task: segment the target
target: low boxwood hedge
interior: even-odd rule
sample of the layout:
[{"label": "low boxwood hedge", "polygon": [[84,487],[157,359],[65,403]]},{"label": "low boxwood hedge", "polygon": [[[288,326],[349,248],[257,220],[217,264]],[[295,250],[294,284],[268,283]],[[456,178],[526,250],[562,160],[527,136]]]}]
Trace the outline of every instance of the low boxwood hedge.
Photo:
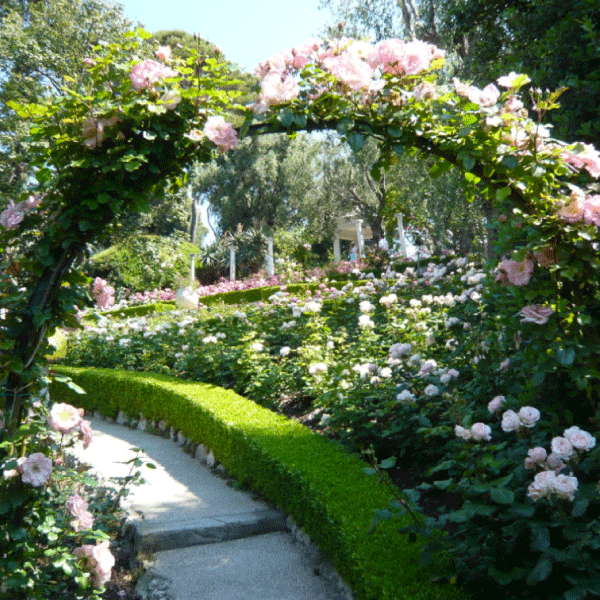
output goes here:
[{"label": "low boxwood hedge", "polygon": [[341,446],[294,421],[263,408],[231,391],[205,384],[183,381],[164,375],[100,369],[59,367],[58,372],[69,377],[88,392],[81,396],[59,382],[52,385],[51,394],[54,400],[65,402],[114,418],[120,410],[136,417],[141,413],[147,419],[165,421],[193,442],[207,445],[231,475],[260,493],[296,521],[311,537],[351,587],[357,600],[464,600],[467,596],[465,592],[451,585],[430,583],[432,573],[418,567],[420,546],[397,532],[399,521],[383,521],[372,534],[368,532],[375,510],[387,506],[391,494],[385,486],[361,472],[365,465],[358,457],[347,452]]}]

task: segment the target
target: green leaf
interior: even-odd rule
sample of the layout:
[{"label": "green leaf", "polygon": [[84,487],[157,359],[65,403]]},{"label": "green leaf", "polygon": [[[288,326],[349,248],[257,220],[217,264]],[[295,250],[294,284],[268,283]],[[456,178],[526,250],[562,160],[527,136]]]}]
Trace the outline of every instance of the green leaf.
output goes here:
[{"label": "green leaf", "polygon": [[395,126],[391,125],[393,126],[389,126],[387,130],[389,134],[392,138],[397,138],[401,137],[403,133],[403,129],[399,127]]},{"label": "green leaf", "polygon": [[394,467],[396,463],[396,459],[397,460],[395,456],[392,456],[380,462],[380,468],[384,469],[388,469]]},{"label": "green leaf", "polygon": [[490,491],[490,497],[492,501],[501,504],[511,504],[514,500],[514,492],[506,488],[492,488]]},{"label": "green leaf", "polygon": [[277,118],[280,123],[285,127],[290,127],[294,123],[295,115],[293,111],[289,108],[285,108],[279,112]]},{"label": "green leaf", "polygon": [[510,195],[512,191],[511,188],[507,186],[496,190],[496,199],[501,202]]},{"label": "green leaf", "polygon": [[453,479],[448,479],[446,480],[442,480],[434,481],[433,483],[437,488],[442,490],[446,489],[453,483]]},{"label": "green leaf", "polygon": [[363,473],[369,476],[375,475],[377,472],[377,470],[371,467],[366,467],[362,469],[362,471]]},{"label": "green leaf", "polygon": [[351,132],[347,137],[347,141],[351,148],[353,152],[357,153],[361,150],[365,143],[365,136],[358,132]]},{"label": "green leaf", "polygon": [[538,561],[536,565],[530,573],[526,580],[528,585],[533,585],[540,582],[546,580],[552,571],[552,563],[549,559],[542,556]]},{"label": "green leaf", "polygon": [[501,164],[504,166],[509,169],[513,169],[518,166],[519,162],[517,158],[514,156],[506,156],[502,159]]},{"label": "green leaf", "polygon": [[345,118],[339,121],[336,126],[337,132],[342,135],[352,131],[355,122],[351,119]]},{"label": "green leaf", "polygon": [[573,508],[570,516],[576,517],[580,517],[584,515],[586,511],[590,501],[586,499],[582,499],[577,501],[573,504]]},{"label": "green leaf", "polygon": [[472,170],[476,163],[476,159],[469,155],[467,155],[462,158],[462,160],[464,168],[468,171]]},{"label": "green leaf", "polygon": [[572,365],[576,357],[576,351],[572,348],[559,348],[556,353],[556,357],[560,364],[564,366],[568,366]]},{"label": "green leaf", "polygon": [[531,550],[538,551],[542,551],[546,549],[550,546],[550,533],[548,528],[538,525],[534,526],[536,527],[532,527],[531,536]]}]

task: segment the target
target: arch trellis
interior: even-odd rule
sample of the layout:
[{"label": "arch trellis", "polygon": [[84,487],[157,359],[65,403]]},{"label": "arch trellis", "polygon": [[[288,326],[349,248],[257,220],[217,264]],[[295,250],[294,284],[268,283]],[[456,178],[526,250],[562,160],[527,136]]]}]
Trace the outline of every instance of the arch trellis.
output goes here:
[{"label": "arch trellis", "polygon": [[[455,165],[465,172],[467,180],[507,215],[501,226],[500,247],[511,256],[501,264],[501,276],[506,279],[513,298],[509,308],[548,307],[559,315],[559,325],[565,350],[597,342],[599,285],[586,269],[598,267],[597,227],[600,223],[600,196],[587,184],[600,175],[600,156],[590,145],[568,145],[552,139],[540,121],[546,111],[555,108],[558,94],[533,93],[536,111],[532,120],[519,95],[529,80],[526,75],[509,74],[481,90],[455,80],[452,85],[437,85],[436,72],[443,64],[443,51],[425,43],[388,40],[374,46],[346,39],[329,42],[313,42],[276,56],[260,66],[261,92],[253,107],[236,107],[234,86],[225,65],[193,54],[187,61],[170,59],[162,48],[159,61],[140,59],[145,33],[129,34],[122,44],[98,48],[97,55],[86,60],[87,76],[81,88],[65,90],[64,97],[44,104],[12,107],[19,115],[34,122],[32,165],[36,168],[37,185],[21,203],[11,202],[2,215],[2,244],[9,258],[3,278],[3,303],[6,310],[2,342],[7,435],[14,433],[26,412],[28,392],[39,385],[42,364],[38,361],[50,330],[71,318],[73,307],[84,300],[83,280],[71,267],[85,247],[125,212],[143,210],[150,189],[181,185],[182,170],[191,160],[209,161],[217,153],[234,148],[239,137],[272,133],[336,129],[357,152],[369,135],[377,141],[381,155],[371,172],[375,178],[404,150],[436,156],[435,172]],[[591,368],[592,380],[581,385],[595,399],[600,368]],[[557,259],[548,262],[538,258],[554,248]],[[239,119],[240,111],[245,119],[236,131],[227,120]],[[531,277],[542,282],[535,288],[526,285]],[[575,326],[568,313],[577,315]]]}]

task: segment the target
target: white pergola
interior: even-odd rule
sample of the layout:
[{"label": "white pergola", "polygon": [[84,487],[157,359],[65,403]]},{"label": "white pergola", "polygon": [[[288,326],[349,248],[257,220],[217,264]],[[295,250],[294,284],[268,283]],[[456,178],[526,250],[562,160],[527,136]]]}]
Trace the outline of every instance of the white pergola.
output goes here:
[{"label": "white pergola", "polygon": [[[336,225],[336,230],[334,234],[334,260],[337,262],[341,261],[341,253],[340,240],[350,240],[356,244],[357,252],[357,258],[361,258],[364,253],[364,239],[372,239],[372,232],[370,226],[363,227],[363,220],[353,215],[347,215],[338,219]],[[407,247],[403,224],[403,217],[402,213],[397,213],[398,240],[400,248],[400,254],[407,257]]]},{"label": "white pergola", "polygon": [[360,259],[364,254],[364,239],[372,239],[372,232],[370,226],[363,227],[363,220],[351,215],[347,215],[338,219],[336,225],[336,229],[334,235],[334,260],[337,262],[341,261],[341,240],[350,240],[356,244],[357,252],[357,258]]}]

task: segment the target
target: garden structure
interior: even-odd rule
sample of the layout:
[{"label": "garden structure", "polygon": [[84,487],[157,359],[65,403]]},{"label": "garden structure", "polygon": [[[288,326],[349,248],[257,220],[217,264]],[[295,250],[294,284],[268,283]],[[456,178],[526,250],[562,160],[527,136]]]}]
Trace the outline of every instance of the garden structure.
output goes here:
[{"label": "garden structure", "polygon": [[[0,546],[0,570],[6,591],[14,598],[42,597],[58,578],[65,594],[80,587],[101,590],[108,572],[107,541],[90,531],[80,551],[57,542],[64,534],[71,542],[83,539],[54,525],[51,500],[61,472],[54,460],[46,428],[65,434],[75,414],[50,412],[37,396],[51,380],[45,363],[48,335],[61,325],[76,325],[74,309],[87,303],[86,281],[73,266],[89,244],[126,212],[143,210],[150,192],[182,184],[183,168],[193,160],[207,161],[235,147],[239,137],[285,131],[335,129],[358,153],[368,137],[376,139],[381,155],[370,171],[375,179],[403,151],[435,156],[434,175],[454,165],[464,171],[467,182],[497,207],[498,257],[485,288],[479,316],[485,333],[476,341],[482,354],[495,347],[495,377],[473,377],[468,393],[459,391],[410,427],[427,429],[432,448],[442,446],[432,485],[461,499],[460,508],[439,517],[415,518],[403,533],[425,542],[424,560],[439,552],[460,569],[461,582],[495,580],[509,592],[575,599],[598,596],[599,459],[593,433],[598,431],[600,266],[598,252],[600,154],[592,146],[555,141],[542,122],[546,112],[556,107],[559,95],[529,88],[529,99],[522,96],[530,81],[527,75],[510,73],[481,89],[456,80],[446,85],[437,84],[436,73],[444,64],[444,52],[424,42],[389,40],[373,45],[348,39],[313,42],[278,55],[260,66],[261,91],[253,107],[238,107],[226,65],[193,54],[189,60],[172,59],[163,47],[151,59],[140,30],[119,44],[100,46],[85,62],[87,76],[82,87],[64,90],[64,97],[45,103],[11,107],[18,115],[32,122],[32,157],[36,177],[26,197],[11,199],[0,217],[2,244],[6,259],[2,274],[3,426],[1,433],[3,470],[17,474],[2,481],[1,506],[7,525]],[[419,489],[395,502],[397,510],[412,515]],[[362,330],[373,330],[369,308],[360,317]],[[427,361],[419,369],[423,381],[436,367]],[[458,541],[446,547],[440,527]],[[434,417],[444,421],[444,430],[435,431]],[[434,389],[425,387],[422,394],[435,398]],[[487,400],[495,387],[494,405]],[[503,410],[500,424],[492,420]]]}]

